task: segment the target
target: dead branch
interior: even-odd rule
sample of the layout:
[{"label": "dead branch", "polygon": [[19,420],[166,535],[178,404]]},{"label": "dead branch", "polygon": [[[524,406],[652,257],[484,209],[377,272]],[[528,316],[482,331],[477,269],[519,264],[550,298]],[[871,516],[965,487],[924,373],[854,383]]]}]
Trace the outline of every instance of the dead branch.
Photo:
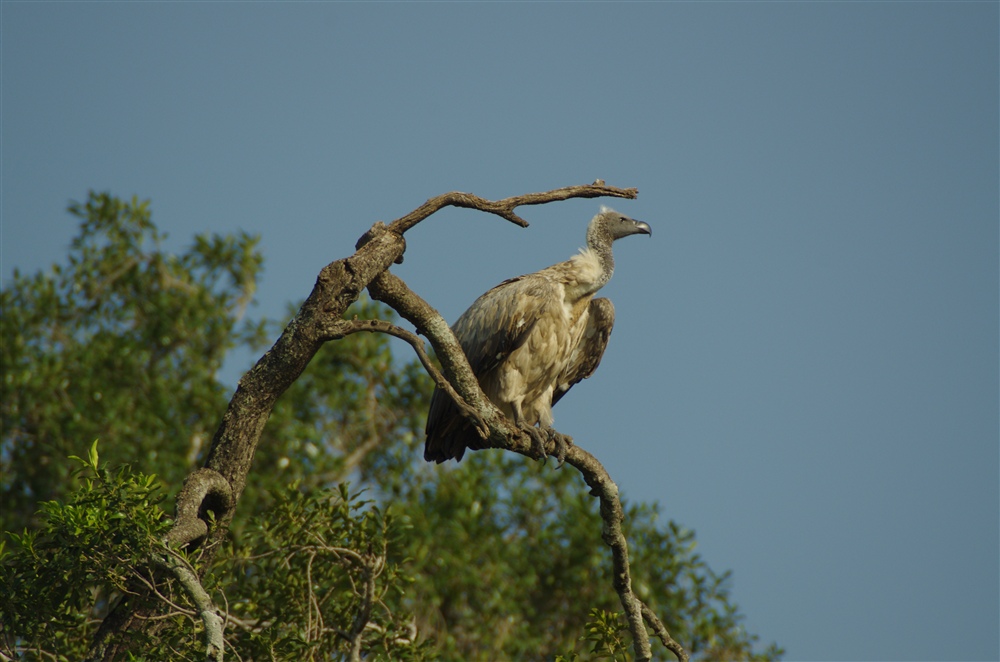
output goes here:
[{"label": "dead branch", "polygon": [[451,384],[440,372],[427,353],[422,339],[412,332],[382,320],[345,320],[338,326],[338,334],[330,338],[334,339],[358,332],[381,332],[404,340],[414,348],[422,365],[434,381],[436,385],[450,395],[464,415],[474,424],[482,436],[489,434],[486,424],[475,409],[467,405],[454,389]]},{"label": "dead branch", "polygon": [[[431,199],[417,209],[387,225],[378,222],[361,237],[352,256],[332,262],[321,270],[312,291],[270,350],[241,379],[213,439],[204,468],[191,475],[179,500],[175,528],[166,538],[172,545],[182,545],[208,538],[211,543],[224,536],[244,488],[263,429],[279,396],[298,378],[324,342],[361,330],[387,332],[409,342],[437,382],[466,407],[467,413],[488,436],[487,445],[534,457],[530,442],[483,394],[456,339],[444,319],[388,270],[392,264],[401,262],[405,248],[404,233],[442,208],[452,206],[475,209],[498,216],[523,227],[528,223],[514,212],[517,207],[576,198],[614,197],[635,199],[637,190],[608,187],[599,179],[594,184],[568,187],[491,201],[468,193],[451,192]],[[638,661],[650,659],[648,635],[643,624],[640,603],[631,591],[626,543],[620,528],[622,513],[616,487],[595,457],[573,446],[565,459],[578,469],[601,501],[605,541],[612,547],[615,564],[615,586],[630,621]],[[128,649],[129,631],[143,627],[143,618],[155,614],[161,605],[147,591],[145,595],[126,596],[100,625],[87,660],[113,660]],[[427,367],[431,365],[412,333],[390,326],[345,325],[341,316],[367,286],[374,297],[387,303],[432,341],[446,378]],[[210,543],[204,553],[202,568],[207,567],[215,548]],[[206,512],[216,513],[216,526],[209,532]]]},{"label": "dead branch", "polygon": [[636,660],[650,660],[652,656],[647,632],[644,625],[641,611],[642,603],[632,591],[627,542],[621,528],[621,524],[624,519],[624,512],[620,501],[618,488],[600,462],[589,453],[574,444],[568,448],[565,461],[580,471],[591,490],[591,494],[598,497],[600,501],[599,511],[603,521],[602,540],[612,548],[613,566],[613,584],[625,612],[633,638],[633,643]]},{"label": "dead branch", "polygon": [[159,561],[162,565],[171,572],[181,585],[196,608],[205,628],[206,646],[206,655],[205,659],[209,662],[222,662],[225,644],[224,639],[224,621],[208,593],[202,585],[197,572],[174,550],[166,549]]},{"label": "dead branch", "polygon": [[641,606],[643,618],[652,629],[654,633],[668,649],[678,658],[679,662],[688,662],[689,658],[688,654],[682,646],[672,639],[663,623],[649,607],[643,602]]},{"label": "dead branch", "polygon": [[597,180],[591,185],[571,186],[540,193],[533,193],[510,197],[497,201],[490,201],[472,194],[457,192],[451,192],[430,199],[423,205],[412,212],[390,224],[389,231],[402,234],[418,223],[446,206],[469,208],[497,215],[522,227],[528,227],[529,223],[517,215],[514,211],[518,206],[536,205],[573,198],[617,197],[635,199],[638,193],[636,188],[623,189],[605,186],[603,180]]}]

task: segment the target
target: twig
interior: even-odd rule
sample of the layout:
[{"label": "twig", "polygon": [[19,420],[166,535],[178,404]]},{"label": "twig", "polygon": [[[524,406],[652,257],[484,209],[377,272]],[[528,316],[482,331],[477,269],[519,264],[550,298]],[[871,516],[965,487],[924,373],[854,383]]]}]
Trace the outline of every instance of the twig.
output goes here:
[{"label": "twig", "polygon": [[141,620],[150,621],[161,620],[174,617],[179,614],[194,620],[197,612],[179,605],[162,593],[160,591],[151,580],[144,577],[140,573],[136,573],[135,578],[149,589],[161,602],[170,607],[173,611],[161,615],[149,616],[142,615],[138,616]]},{"label": "twig", "polygon": [[446,206],[451,206],[474,209],[496,215],[522,227],[528,227],[529,223],[513,212],[518,206],[536,205],[573,198],[617,197],[634,199],[639,192],[634,188],[624,189],[606,186],[601,179],[592,184],[588,185],[566,187],[539,193],[533,193],[510,197],[496,201],[491,201],[472,194],[457,192],[450,192],[430,199],[420,207],[391,223],[388,227],[389,231],[401,235],[418,223]]},{"label": "twig", "polygon": [[207,591],[203,587],[195,570],[174,550],[168,547],[158,561],[174,575],[196,607],[205,627],[206,647],[206,659],[210,662],[223,662],[225,643],[223,632],[224,623],[223,619]]},{"label": "twig", "polygon": [[[319,639],[323,630],[322,619],[322,613],[314,591],[314,583],[312,579],[312,571],[313,563],[316,557],[316,553],[314,552],[308,555],[307,568],[307,576],[308,608],[307,641],[312,641],[314,632],[316,632],[315,639]],[[313,613],[316,613],[317,621],[315,629],[313,623]]]},{"label": "twig", "polygon": [[652,629],[654,633],[668,649],[678,658],[679,662],[688,662],[689,658],[688,654],[682,646],[672,639],[665,626],[651,609],[643,602],[641,606],[643,618]]},{"label": "twig", "polygon": [[377,575],[374,568],[367,564],[362,564],[362,568],[365,575],[364,590],[358,610],[352,623],[350,634],[351,648],[349,660],[353,662],[361,662],[363,635],[370,618],[375,597],[376,581]]},{"label": "twig", "polygon": [[443,390],[453,399],[460,410],[475,426],[481,436],[486,437],[489,432],[486,423],[475,409],[467,404],[450,383],[440,372],[430,358],[426,351],[423,340],[414,333],[385,321],[384,320],[343,320],[337,326],[337,330],[331,338],[338,338],[358,332],[381,332],[402,339],[411,345],[417,354],[420,362],[439,388]]}]

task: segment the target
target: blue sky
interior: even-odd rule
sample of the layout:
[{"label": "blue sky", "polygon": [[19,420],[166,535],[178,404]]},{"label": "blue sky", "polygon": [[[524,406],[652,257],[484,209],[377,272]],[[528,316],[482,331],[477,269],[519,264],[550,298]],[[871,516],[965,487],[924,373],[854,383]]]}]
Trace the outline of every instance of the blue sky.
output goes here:
[{"label": "blue sky", "polygon": [[[392,220],[443,191],[462,190],[493,198],[594,181],[639,188],[639,199],[610,204],[653,225],[654,235],[616,244],[617,273],[604,291],[617,305],[616,328],[601,369],[555,408],[556,426],[603,460],[627,498],[661,502],[663,514],[698,532],[701,553],[714,568],[734,570],[733,592],[750,630],[786,647],[789,660],[997,660],[1000,616],[1000,442],[998,438],[998,178],[998,4],[994,2],[430,3],[1,3],[2,22],[2,277],[62,260],[75,228],[64,207],[93,189],[152,199],[154,219],[180,251],[197,231],[260,233],[266,262],[256,313],[280,317],[287,302],[305,297],[322,265],[351,253],[355,240],[376,220]],[[405,263],[393,269],[452,321],[490,285],[573,255],[598,202],[573,201],[522,210],[530,229],[464,210],[446,210],[410,232]],[[233,384],[252,356],[227,365],[224,378]]]}]

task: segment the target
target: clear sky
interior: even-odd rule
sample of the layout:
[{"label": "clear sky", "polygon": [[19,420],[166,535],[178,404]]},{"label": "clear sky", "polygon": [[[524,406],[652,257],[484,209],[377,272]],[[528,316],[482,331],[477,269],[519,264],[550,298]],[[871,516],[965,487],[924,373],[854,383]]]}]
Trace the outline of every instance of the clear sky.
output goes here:
[{"label": "clear sky", "polygon": [[[639,200],[609,203],[654,227],[653,237],[628,238],[616,245],[617,270],[605,293],[617,304],[616,328],[601,369],[555,408],[556,426],[603,460],[628,499],[660,501],[664,515],[698,532],[702,554],[714,568],[734,570],[733,592],[751,630],[786,647],[789,660],[997,660],[1000,599],[998,388],[998,32],[997,2],[432,3],[2,2],[2,277],[62,261],[75,228],[64,207],[93,189],[152,199],[154,219],[179,251],[197,231],[260,233],[266,265],[256,311],[273,317],[308,293],[321,266],[351,253],[355,240],[376,220],[392,220],[439,193],[457,189],[493,198],[594,181],[640,189]],[[530,229],[466,210],[446,211],[412,230],[400,275],[451,320],[498,281],[565,259],[577,250],[598,201],[574,201],[522,210]],[[251,356],[227,365],[224,379],[233,385]]]}]

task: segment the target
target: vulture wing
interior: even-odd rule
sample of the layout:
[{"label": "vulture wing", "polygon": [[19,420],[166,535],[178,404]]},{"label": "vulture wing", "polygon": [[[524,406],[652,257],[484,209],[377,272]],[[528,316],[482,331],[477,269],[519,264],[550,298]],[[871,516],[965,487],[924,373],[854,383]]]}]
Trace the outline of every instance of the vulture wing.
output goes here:
[{"label": "vulture wing", "polygon": [[522,346],[547,306],[551,305],[554,298],[556,285],[538,274],[531,274],[507,280],[481,295],[456,322],[453,329],[469,361],[474,374],[480,378],[498,366],[515,350]]},{"label": "vulture wing", "polygon": [[[544,311],[557,295],[556,288],[562,286],[537,273],[507,280],[483,294],[456,321],[453,328],[474,373],[480,381],[491,371],[495,369],[514,351],[523,345]],[[481,441],[476,431],[462,416],[446,392],[435,389],[428,414],[426,433],[425,460],[441,462],[453,458],[460,460],[466,448],[478,448]]]},{"label": "vulture wing", "polygon": [[560,377],[552,398],[553,406],[576,384],[582,380],[591,376],[599,365],[614,325],[614,306],[608,298],[594,298],[589,305],[589,315],[584,335],[574,352],[568,365]]}]

